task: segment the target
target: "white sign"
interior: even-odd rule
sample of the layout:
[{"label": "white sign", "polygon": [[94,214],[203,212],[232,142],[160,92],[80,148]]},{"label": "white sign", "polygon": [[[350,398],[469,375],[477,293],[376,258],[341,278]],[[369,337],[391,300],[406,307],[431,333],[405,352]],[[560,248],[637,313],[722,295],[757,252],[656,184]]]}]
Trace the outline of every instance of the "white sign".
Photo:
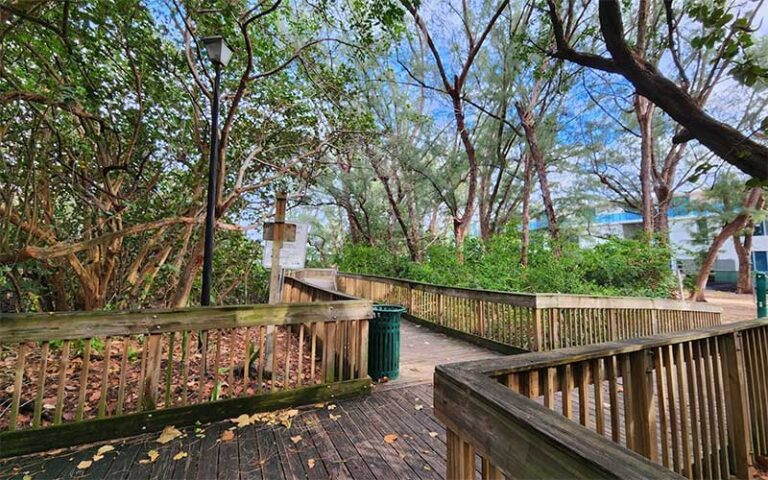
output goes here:
[{"label": "white sign", "polygon": [[[300,269],[305,267],[308,237],[310,225],[306,223],[289,222],[296,224],[296,230],[295,241],[291,242],[284,241],[280,253],[280,267],[290,269]],[[265,241],[264,256],[263,254],[262,265],[269,270],[271,267],[272,249],[273,241]]]}]

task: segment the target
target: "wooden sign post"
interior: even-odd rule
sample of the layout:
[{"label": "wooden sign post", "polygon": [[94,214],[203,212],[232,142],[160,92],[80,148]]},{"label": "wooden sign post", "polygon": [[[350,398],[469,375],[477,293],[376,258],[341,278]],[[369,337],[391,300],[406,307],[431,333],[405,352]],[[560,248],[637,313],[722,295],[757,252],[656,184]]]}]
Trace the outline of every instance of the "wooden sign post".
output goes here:
[{"label": "wooden sign post", "polygon": [[[272,247],[270,280],[269,291],[269,304],[276,304],[281,302],[281,280],[282,269],[280,265],[280,253],[284,239],[285,216],[286,206],[286,196],[285,192],[277,192],[276,196],[275,217],[272,229]],[[266,328],[266,334],[264,362],[264,372],[271,378],[274,360],[274,347],[275,327],[271,325]]]},{"label": "wooden sign post", "polygon": [[269,303],[272,304],[280,303],[281,299],[281,278],[280,253],[284,242],[285,226],[286,196],[285,192],[277,192],[276,198],[275,218],[272,231],[272,243],[271,268],[269,294]]}]

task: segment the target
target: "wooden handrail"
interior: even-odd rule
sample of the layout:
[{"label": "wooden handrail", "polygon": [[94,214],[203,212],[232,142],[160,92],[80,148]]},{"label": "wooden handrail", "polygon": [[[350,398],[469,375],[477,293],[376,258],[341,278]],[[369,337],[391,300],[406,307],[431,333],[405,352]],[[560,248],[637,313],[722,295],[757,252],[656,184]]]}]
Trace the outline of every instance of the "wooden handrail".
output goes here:
[{"label": "wooden handrail", "polygon": [[[686,330],[721,324],[721,308],[712,305],[672,300],[624,297],[600,297],[581,295],[539,294],[523,294],[442,286],[378,276],[339,273],[335,282],[340,290],[352,295],[372,300],[406,305],[409,315],[419,321],[449,332],[458,332],[465,340],[488,341],[521,350],[534,351],[547,351],[563,348]],[[307,272],[305,278],[310,279],[313,272]]]},{"label": "wooden handrail", "polygon": [[10,343],[88,338],[94,336],[143,335],[190,330],[221,329],[267,325],[292,325],[315,321],[350,320],[372,318],[371,302],[367,300],[339,300],[319,303],[232,306],[218,307],[200,307],[177,309],[161,309],[142,311],[122,311],[42,314],[7,314],[0,317],[0,337],[3,343]]},{"label": "wooden handrail", "polygon": [[528,307],[543,308],[614,308],[637,309],[657,309],[691,311],[714,313],[722,313],[722,307],[706,303],[643,297],[604,296],[548,293],[525,293],[449,286],[383,276],[337,272],[338,276],[343,278],[372,279],[386,284],[395,285],[437,293],[443,293],[461,298],[482,300]]},{"label": "wooden handrail", "polygon": [[[449,478],[462,478],[461,466],[468,463],[467,451],[477,451],[484,459],[484,469],[524,477],[654,477],[681,474],[691,478],[747,478],[755,456],[768,454],[768,401],[765,396],[768,379],[768,318],[679,333],[457,364],[437,366],[435,376],[435,407],[437,416],[451,430],[448,455]],[[630,450],[650,460],[638,463],[627,455]],[[622,461],[614,463],[601,457],[604,452]],[[609,472],[598,470],[602,464]]]},{"label": "wooden handrail", "polygon": [[498,382],[473,372],[463,364],[436,366],[434,389],[436,416],[446,427],[454,441],[448,444],[448,480],[474,478],[475,454],[482,456],[484,473],[493,471],[497,476],[488,475],[482,478],[501,478],[499,474],[504,473],[510,478],[614,478],[618,479],[639,478],[678,479],[679,475],[572,422],[559,418],[550,411],[532,400],[513,392]]},{"label": "wooden handrail", "polygon": [[[365,392],[370,385],[367,368],[368,320],[373,317],[372,302],[318,289],[315,296],[300,303],[133,311],[38,314],[7,314],[0,316],[0,356],[7,369],[0,378],[0,389],[12,393],[11,406],[0,413],[0,457],[112,438],[113,431],[123,436],[156,430],[168,425],[222,419],[256,411],[310,403]],[[277,327],[270,339],[274,353],[270,366],[265,362],[266,328],[271,325]],[[31,413],[21,415],[24,405],[33,405]]]}]

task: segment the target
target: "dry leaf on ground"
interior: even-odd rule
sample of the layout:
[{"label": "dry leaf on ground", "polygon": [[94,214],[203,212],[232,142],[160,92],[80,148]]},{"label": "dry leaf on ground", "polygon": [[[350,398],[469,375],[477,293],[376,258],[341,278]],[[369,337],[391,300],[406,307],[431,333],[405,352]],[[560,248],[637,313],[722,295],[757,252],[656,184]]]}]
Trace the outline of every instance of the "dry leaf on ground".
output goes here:
[{"label": "dry leaf on ground", "polygon": [[391,444],[398,440],[398,436],[395,434],[388,434],[384,436],[384,440],[387,444]]},{"label": "dry leaf on ground", "polygon": [[90,460],[86,460],[79,462],[79,464],[77,466],[78,469],[83,470],[87,469],[91,466],[93,462]]},{"label": "dry leaf on ground", "polygon": [[157,440],[157,443],[164,444],[169,442],[182,435],[180,431],[173,426],[170,425],[165,427],[160,436]]},{"label": "dry leaf on ground", "polygon": [[313,469],[314,468],[316,464],[316,460],[313,458],[309,458],[307,462],[309,469]]},{"label": "dry leaf on ground", "polygon": [[232,422],[237,424],[237,428],[242,428],[247,426],[251,424],[251,416],[247,414],[243,414],[239,416],[239,417],[231,419]]},{"label": "dry leaf on ground", "polygon": [[227,430],[221,433],[220,440],[223,442],[229,442],[233,440],[235,436],[233,431],[229,430]]},{"label": "dry leaf on ground", "polygon": [[148,457],[147,459],[143,459],[138,462],[141,464],[145,464],[154,463],[157,459],[159,457],[159,453],[158,451],[153,449],[147,452]]},{"label": "dry leaf on ground", "polygon": [[337,421],[340,417],[341,419],[341,415],[339,415],[329,414],[329,418],[334,421]]},{"label": "dry leaf on ground", "polygon": [[187,457],[189,453],[185,452],[178,452],[173,458],[174,461],[177,461]]},{"label": "dry leaf on ground", "polygon": [[438,435],[438,433],[433,431],[434,432],[429,432],[429,436],[433,438],[436,438]]},{"label": "dry leaf on ground", "polygon": [[423,409],[423,405],[419,404],[417,404],[414,406],[415,410],[419,411]]},{"label": "dry leaf on ground", "polygon": [[104,457],[104,455],[99,454],[92,456],[92,461],[95,462],[102,460]]},{"label": "dry leaf on ground", "polygon": [[100,447],[97,452],[97,455],[103,455],[108,452],[113,451],[116,449],[111,445],[105,445],[101,447]]},{"label": "dry leaf on ground", "polygon": [[302,437],[301,435],[298,435],[290,437],[291,441],[295,444],[296,444],[302,441]]}]

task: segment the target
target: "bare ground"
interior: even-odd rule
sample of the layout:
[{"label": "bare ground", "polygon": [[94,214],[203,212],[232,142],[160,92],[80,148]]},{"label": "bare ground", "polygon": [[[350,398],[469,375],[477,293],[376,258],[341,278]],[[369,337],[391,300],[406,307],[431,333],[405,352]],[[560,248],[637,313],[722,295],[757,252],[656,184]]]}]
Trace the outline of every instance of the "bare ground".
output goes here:
[{"label": "bare ground", "polygon": [[723,307],[723,322],[728,323],[756,318],[756,300],[752,294],[738,294],[727,292],[707,290],[706,295],[707,303]]}]

